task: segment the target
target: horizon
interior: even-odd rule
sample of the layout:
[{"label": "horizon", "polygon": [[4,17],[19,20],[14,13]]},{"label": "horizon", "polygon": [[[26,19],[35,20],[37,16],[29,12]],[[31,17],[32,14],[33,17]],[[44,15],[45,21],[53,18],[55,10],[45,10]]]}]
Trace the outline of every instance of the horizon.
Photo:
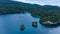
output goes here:
[{"label": "horizon", "polygon": [[60,1],[60,0],[13,0],[11,1],[16,1],[26,3],[34,4],[43,5],[47,5],[58,6],[60,7],[60,3],[59,5]]},{"label": "horizon", "polygon": [[33,4],[43,5],[41,6],[47,5],[58,6],[60,7],[60,3],[59,5],[60,1],[60,0],[0,0],[0,2],[9,1],[14,1],[26,3]]}]

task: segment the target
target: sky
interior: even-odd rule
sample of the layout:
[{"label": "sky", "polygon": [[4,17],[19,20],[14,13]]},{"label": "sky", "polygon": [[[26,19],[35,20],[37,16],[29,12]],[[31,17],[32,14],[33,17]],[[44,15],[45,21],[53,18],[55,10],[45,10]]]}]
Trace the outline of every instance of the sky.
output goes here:
[{"label": "sky", "polygon": [[53,5],[60,6],[60,0],[13,0],[16,1],[27,3],[35,4],[44,5]]}]

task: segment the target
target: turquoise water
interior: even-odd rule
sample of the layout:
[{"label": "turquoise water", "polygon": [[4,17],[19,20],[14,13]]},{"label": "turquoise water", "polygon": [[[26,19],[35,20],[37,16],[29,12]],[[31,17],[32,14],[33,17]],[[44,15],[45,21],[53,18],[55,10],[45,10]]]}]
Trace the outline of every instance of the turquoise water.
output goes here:
[{"label": "turquoise water", "polygon": [[[28,13],[24,13],[26,14],[12,14],[4,15],[0,15],[0,34],[60,34],[60,27],[54,28],[49,28],[42,26],[39,22],[39,18],[35,18],[33,17]],[[32,27],[32,21],[37,21],[38,23],[38,27],[36,28]],[[25,26],[25,30],[22,31],[19,29],[21,24],[24,24]]]}]

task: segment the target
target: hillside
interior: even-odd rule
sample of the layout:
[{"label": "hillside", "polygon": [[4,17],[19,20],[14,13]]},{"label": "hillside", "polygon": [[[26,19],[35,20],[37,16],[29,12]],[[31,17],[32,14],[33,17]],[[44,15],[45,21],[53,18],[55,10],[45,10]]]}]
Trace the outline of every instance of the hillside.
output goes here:
[{"label": "hillside", "polygon": [[31,4],[19,2],[13,1],[8,1],[6,2],[0,2],[0,14],[10,14],[19,13],[26,12],[26,11],[30,13],[31,13],[32,16],[37,17],[35,16],[40,16],[40,19],[42,20],[39,20],[43,22],[48,21],[54,21],[52,22],[60,21],[60,7],[56,6],[46,5],[43,6],[35,4]]}]

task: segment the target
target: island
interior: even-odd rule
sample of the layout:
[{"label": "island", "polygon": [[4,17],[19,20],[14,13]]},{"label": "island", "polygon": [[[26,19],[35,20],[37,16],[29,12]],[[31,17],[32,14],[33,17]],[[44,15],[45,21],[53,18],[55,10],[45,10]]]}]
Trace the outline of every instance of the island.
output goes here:
[{"label": "island", "polygon": [[45,5],[41,6],[43,5],[33,4],[26,3],[14,1],[7,1],[5,2],[0,2],[0,15],[1,15],[5,14],[3,15],[8,14],[14,14],[27,12],[31,14],[31,16],[36,17],[38,16],[40,18],[39,22],[42,24],[47,25],[56,25],[60,24],[60,7],[58,6],[46,5]]},{"label": "island", "polygon": [[22,24],[20,27],[20,29],[22,32],[25,28],[26,27]]},{"label": "island", "polygon": [[33,21],[32,24],[33,27],[37,28],[38,25],[36,21]]}]

